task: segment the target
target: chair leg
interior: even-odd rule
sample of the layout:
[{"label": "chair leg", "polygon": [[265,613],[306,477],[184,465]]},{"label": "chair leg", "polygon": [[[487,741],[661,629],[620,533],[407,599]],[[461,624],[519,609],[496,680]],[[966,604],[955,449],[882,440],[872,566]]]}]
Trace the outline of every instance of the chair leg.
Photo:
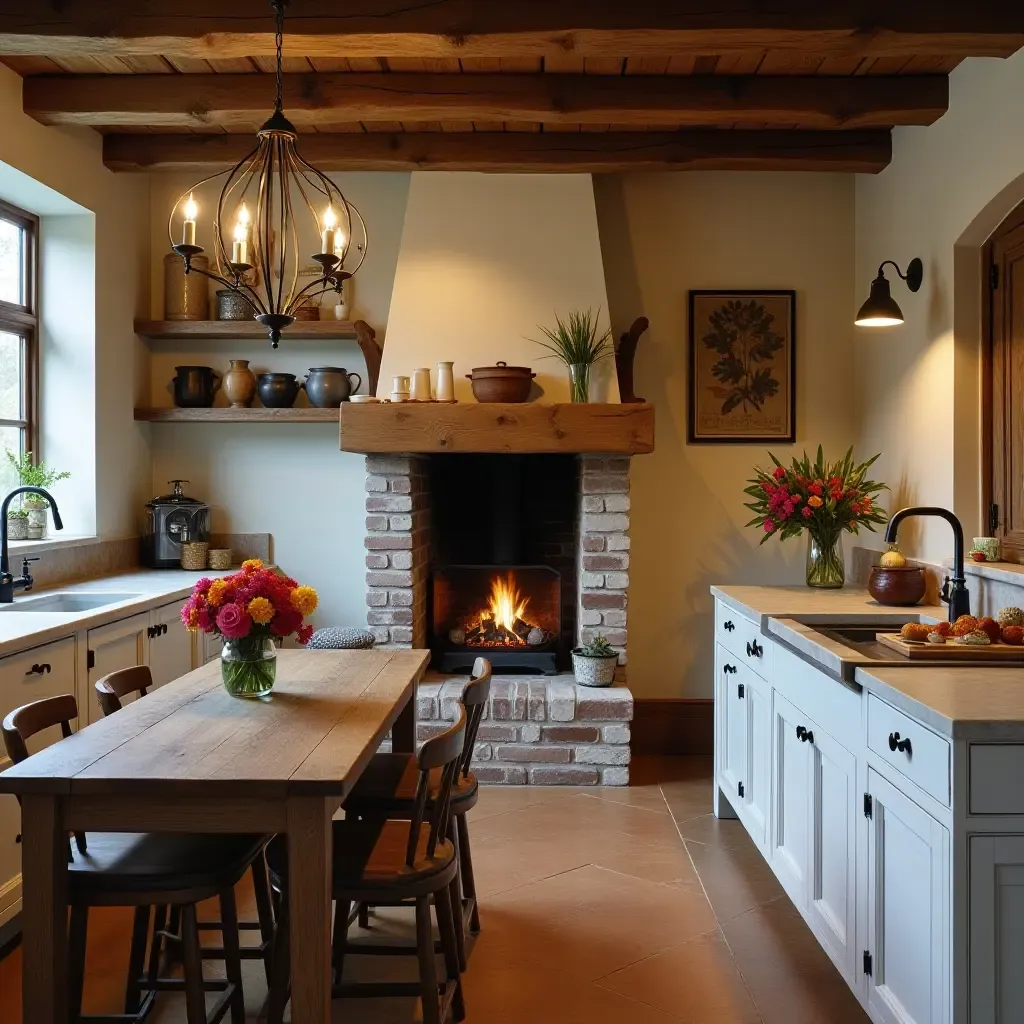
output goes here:
[{"label": "chair leg", "polygon": [[69,934],[68,989],[68,1003],[71,1021],[76,1022],[80,1019],[85,972],[86,944],[89,908],[85,905],[76,903],[71,906]]},{"label": "chair leg", "polygon": [[151,908],[147,906],[135,907],[125,997],[125,1015],[138,1014],[141,1004],[141,990],[140,981],[146,958],[146,952],[150,926]]},{"label": "chair leg", "polygon": [[424,896],[416,898],[416,921],[417,953],[419,966],[423,1024],[441,1024],[439,999],[429,897]]},{"label": "chair leg", "polygon": [[454,816],[450,816],[448,826],[448,838],[454,847],[457,870],[449,886],[449,897],[454,917],[454,927],[457,953],[460,971],[464,972],[468,965],[465,939],[464,916],[462,912],[461,877],[458,832]]},{"label": "chair leg", "polygon": [[262,852],[252,864],[251,869],[254,892],[261,937],[261,942],[265,945],[264,964],[267,983],[270,984],[272,959],[271,950],[274,934],[274,913],[265,857]]},{"label": "chair leg", "polygon": [[336,985],[342,984],[349,920],[351,912],[351,900],[338,899],[335,903],[335,914],[332,939],[332,962],[334,981]]},{"label": "chair leg", "polygon": [[163,904],[154,908],[150,950],[147,972],[147,978],[151,985],[158,979],[160,972],[160,964],[164,946],[164,938],[159,933],[165,929],[167,921],[167,907]]},{"label": "chair leg", "polygon": [[269,990],[267,1024],[282,1024],[289,996],[290,978],[290,941],[287,899],[282,899],[278,916],[273,947],[271,980]]},{"label": "chair leg", "polygon": [[186,904],[180,908],[181,945],[184,979],[187,1024],[206,1024],[206,1005],[200,944],[195,904]]},{"label": "chair leg", "polygon": [[473,870],[467,820],[465,814],[455,815],[459,838],[460,870],[462,885],[466,897],[473,901],[470,929],[474,935],[479,933],[480,925],[477,896]]},{"label": "chair leg", "polygon": [[456,939],[456,921],[460,915],[454,914],[449,889],[445,888],[434,894],[435,911],[437,916],[439,933],[446,967],[446,982],[454,983],[454,995],[452,1006],[454,1020],[459,1023],[465,1019],[465,1008],[462,989],[461,973],[462,969],[460,962]]},{"label": "chair leg", "polygon": [[227,886],[220,894],[220,908],[222,939],[225,963],[225,972],[227,981],[234,986],[230,1005],[231,1024],[245,1024],[245,1009],[242,978],[237,908],[234,889]]},{"label": "chair leg", "polygon": [[368,930],[370,926],[369,919],[369,905],[365,903],[360,903],[358,906],[358,922],[361,929]]},{"label": "chair leg", "polygon": [[[181,908],[175,904],[169,907],[168,923],[166,929],[169,935],[181,938]],[[169,967],[181,959],[180,942],[168,941],[164,945],[165,968]]]}]

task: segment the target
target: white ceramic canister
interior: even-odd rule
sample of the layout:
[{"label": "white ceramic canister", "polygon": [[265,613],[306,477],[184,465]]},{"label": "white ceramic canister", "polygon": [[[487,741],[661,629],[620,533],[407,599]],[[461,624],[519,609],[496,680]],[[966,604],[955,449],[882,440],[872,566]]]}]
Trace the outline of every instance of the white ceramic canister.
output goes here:
[{"label": "white ceramic canister", "polygon": [[390,395],[390,399],[392,403],[408,402],[410,398],[410,393],[407,391],[392,391]]},{"label": "white ceramic canister", "polygon": [[411,394],[411,400],[421,402],[430,402],[432,399],[430,372],[429,368],[418,368],[413,371]]},{"label": "white ceramic canister", "polygon": [[453,362],[438,361],[437,366],[436,400],[440,402],[449,402],[454,401],[454,385]]},{"label": "white ceramic canister", "polygon": [[392,392],[410,392],[410,378],[407,376],[398,375],[393,377]]}]

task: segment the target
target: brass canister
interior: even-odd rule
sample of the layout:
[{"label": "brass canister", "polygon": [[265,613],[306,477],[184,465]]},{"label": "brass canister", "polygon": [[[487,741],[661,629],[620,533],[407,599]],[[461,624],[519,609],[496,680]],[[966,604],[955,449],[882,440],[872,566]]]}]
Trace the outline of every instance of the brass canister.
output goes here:
[{"label": "brass canister", "polygon": [[169,321],[203,321],[209,319],[208,279],[194,270],[208,270],[209,262],[208,257],[201,255],[193,256],[191,261],[194,271],[185,275],[183,258],[175,253],[168,253],[164,258],[165,319]]}]

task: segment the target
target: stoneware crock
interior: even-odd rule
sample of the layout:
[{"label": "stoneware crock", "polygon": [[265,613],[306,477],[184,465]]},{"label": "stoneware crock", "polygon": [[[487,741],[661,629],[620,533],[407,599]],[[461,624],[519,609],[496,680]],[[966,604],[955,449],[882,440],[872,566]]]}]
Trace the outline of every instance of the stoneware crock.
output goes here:
[{"label": "stoneware crock", "polygon": [[[305,381],[305,388],[311,405],[320,408],[337,408],[345,401],[349,400],[353,392],[361,386],[361,378],[359,374],[339,367],[310,368]],[[350,379],[355,377],[355,383]]]},{"label": "stoneware crock", "polygon": [[471,374],[465,375],[471,382],[474,396],[480,403],[522,403],[528,400],[533,379],[536,375],[528,367],[509,366],[501,360],[495,366],[474,368]]},{"label": "stoneware crock", "polygon": [[924,570],[920,568],[910,567],[892,568],[873,565],[868,582],[868,590],[872,597],[881,604],[892,606],[907,606],[916,605],[926,595],[926,580]]},{"label": "stoneware crock", "polygon": [[207,408],[213,405],[215,394],[221,384],[221,376],[208,366],[184,365],[175,367],[176,375],[172,382],[174,402],[178,408]]},{"label": "stoneware crock", "polygon": [[257,390],[263,405],[269,408],[288,408],[292,407],[302,386],[297,380],[295,374],[285,373],[264,373],[259,376]]}]

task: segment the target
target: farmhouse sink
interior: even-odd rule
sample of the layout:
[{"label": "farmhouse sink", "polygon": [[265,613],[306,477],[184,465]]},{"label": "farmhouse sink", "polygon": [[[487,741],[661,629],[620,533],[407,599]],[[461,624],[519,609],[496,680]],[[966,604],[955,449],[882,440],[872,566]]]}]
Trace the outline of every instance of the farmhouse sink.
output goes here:
[{"label": "farmhouse sink", "polygon": [[19,599],[9,604],[0,604],[0,612],[69,613],[82,612],[140,598],[143,595],[132,593],[55,593]]}]

